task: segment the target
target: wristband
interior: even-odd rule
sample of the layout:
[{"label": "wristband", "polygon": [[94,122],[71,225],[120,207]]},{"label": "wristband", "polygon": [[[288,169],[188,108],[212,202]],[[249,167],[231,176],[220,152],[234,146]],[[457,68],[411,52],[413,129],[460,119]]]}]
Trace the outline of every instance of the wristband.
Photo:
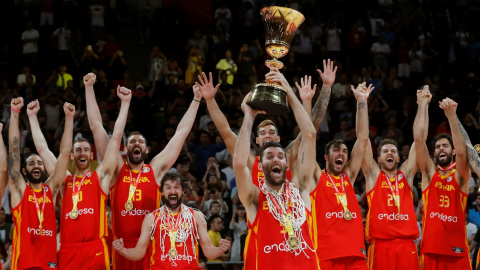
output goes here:
[{"label": "wristband", "polygon": [[20,111],[13,109],[10,110],[18,113],[20,113]]},{"label": "wristband", "polygon": [[201,101],[194,98],[192,99],[195,101],[199,102]]}]

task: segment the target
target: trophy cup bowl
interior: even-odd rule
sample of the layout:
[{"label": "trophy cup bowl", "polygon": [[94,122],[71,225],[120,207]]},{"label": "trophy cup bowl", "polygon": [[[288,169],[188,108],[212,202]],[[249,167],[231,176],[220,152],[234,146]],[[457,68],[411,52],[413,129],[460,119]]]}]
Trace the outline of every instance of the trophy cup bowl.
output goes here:
[{"label": "trophy cup bowl", "polygon": [[[285,65],[277,59],[283,57],[288,53],[291,42],[298,28],[305,19],[302,13],[289,8],[274,6],[263,8],[260,13],[262,15],[264,27],[266,31],[266,40],[265,44],[267,53],[273,58],[265,62],[267,67],[281,69]],[[252,108],[258,110],[264,110],[269,115],[282,115],[288,113],[288,107],[287,94],[285,89],[275,82],[265,81],[267,82],[256,84],[250,99],[247,103]]]}]

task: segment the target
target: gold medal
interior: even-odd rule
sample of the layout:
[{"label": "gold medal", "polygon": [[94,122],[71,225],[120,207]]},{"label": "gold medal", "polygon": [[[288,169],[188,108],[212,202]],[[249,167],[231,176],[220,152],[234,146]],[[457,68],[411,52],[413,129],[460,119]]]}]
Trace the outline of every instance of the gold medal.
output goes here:
[{"label": "gold medal", "polygon": [[133,202],[129,200],[128,200],[125,205],[125,209],[128,211],[131,211],[133,208]]},{"label": "gold medal", "polygon": [[69,214],[70,218],[72,219],[76,219],[78,217],[79,213],[77,209],[72,209],[72,210]]},{"label": "gold medal", "polygon": [[290,249],[293,250],[297,249],[299,247],[300,243],[299,239],[295,236],[289,236],[288,240],[287,238],[287,243]]},{"label": "gold medal", "polygon": [[41,224],[39,226],[40,235],[43,236],[44,235],[43,230],[43,228]]},{"label": "gold medal", "polygon": [[480,154],[480,144],[476,144],[474,147],[478,154],[479,152]]},{"label": "gold medal", "polygon": [[170,258],[174,259],[175,258],[176,258],[178,254],[177,250],[173,247],[169,250],[169,254]]},{"label": "gold medal", "polygon": [[344,219],[348,221],[352,219],[352,215],[350,211],[347,209],[345,210],[344,211]]}]

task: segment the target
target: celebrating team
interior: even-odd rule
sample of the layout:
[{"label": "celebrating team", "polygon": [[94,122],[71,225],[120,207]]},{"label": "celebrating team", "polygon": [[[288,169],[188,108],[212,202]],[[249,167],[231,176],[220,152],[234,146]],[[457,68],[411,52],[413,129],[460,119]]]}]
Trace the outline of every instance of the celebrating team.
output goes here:
[{"label": "celebrating team", "polygon": [[[239,197],[246,210],[249,230],[244,250],[244,269],[471,269],[470,254],[466,239],[465,212],[470,167],[479,173],[480,161],[456,115],[457,103],[447,97],[440,104],[450,124],[452,136],[442,134],[434,139],[434,161],[430,157],[425,141],[428,134],[428,108],[431,96],[427,85],[417,92],[418,109],[413,128],[414,141],[407,160],[399,167],[399,152],[395,140],[384,140],[379,145],[377,162],[374,157],[369,139],[368,98],[374,87],[362,83],[351,89],[357,101],[356,126],[357,139],[350,154],[344,141],[334,140],[325,145],[325,169],[321,169],[316,160],[316,133],[325,115],[336,70],[332,61],[323,62],[323,71],[318,70],[323,85],[318,99],[312,109],[312,101],[316,87],[306,75],[298,87],[301,103],[282,74],[274,68],[265,76],[269,81],[279,84],[286,90],[289,105],[301,132],[286,148],[281,147],[276,124],[269,120],[262,121],[257,128],[258,157],[250,152],[250,135],[257,115],[265,112],[254,110],[246,104],[251,94],[246,95],[241,107],[245,115],[238,137],[230,128],[214,97],[219,86],[214,87],[212,76],[201,75],[193,88],[194,98],[166,148],[145,165],[148,150],[145,137],[136,131],[128,135],[125,150],[127,157],[126,163],[119,152],[132,94],[128,88],[118,86],[117,92],[122,104],[110,139],[103,127],[93,88],[96,76],[91,72],[84,77],[88,119],[102,163],[90,172],[90,163],[93,158],[92,148],[88,139],[78,138],[72,143],[74,106],[68,103],[64,104],[65,124],[58,158],[49,150],[37,119],[40,104],[34,100],[27,105],[27,112],[37,153],[26,158],[22,169],[20,158],[19,114],[24,105],[22,98],[12,98],[9,132],[8,173],[5,143],[0,143],[0,181],[0,196],[5,189],[8,181],[14,224],[11,269],[110,269],[110,257],[114,269],[198,269],[199,243],[206,258],[217,258],[230,248],[229,240],[221,240],[218,247],[212,245],[203,213],[182,204],[184,184],[179,174],[167,172],[175,162],[192,127],[200,102],[204,99],[213,121],[232,156]],[[419,235],[412,198],[413,179],[418,169],[422,171],[423,224],[420,257],[414,242]],[[364,237],[362,217],[353,187],[361,168],[365,177],[369,209]],[[54,202],[58,191],[62,192],[60,223],[60,249],[57,256]],[[106,206],[109,197],[112,209],[113,253],[109,254],[106,240],[107,232]],[[74,176],[66,170],[69,158],[75,167]],[[371,244],[367,254],[364,238]]]}]

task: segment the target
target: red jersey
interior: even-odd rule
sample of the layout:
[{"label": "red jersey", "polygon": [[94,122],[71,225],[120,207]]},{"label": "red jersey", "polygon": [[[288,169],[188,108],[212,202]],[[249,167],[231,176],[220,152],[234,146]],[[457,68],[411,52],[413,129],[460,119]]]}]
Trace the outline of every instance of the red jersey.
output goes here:
[{"label": "red jersey", "polygon": [[[14,225],[14,230],[12,244],[12,262],[11,269],[15,270],[38,267],[42,269],[56,269],[57,263],[56,221],[51,188],[42,183],[42,190],[34,190],[27,185],[20,203],[12,210]],[[40,224],[35,201],[35,195],[41,211],[45,198],[42,228],[43,234],[42,236],[39,227]]]},{"label": "red jersey", "polygon": [[[320,269],[318,260],[315,252],[313,249],[313,243],[309,229],[308,222],[312,219],[308,216],[312,214],[305,208],[307,219],[301,226],[303,240],[301,243],[303,250],[297,255],[289,249],[285,239],[286,232],[283,225],[279,221],[275,219],[269,208],[268,202],[265,194],[261,191],[259,195],[258,209],[257,214],[247,237],[248,244],[245,242],[245,249],[248,253],[247,256],[250,261],[245,262],[245,270],[256,269],[254,270],[273,269],[298,269],[300,265],[302,269]],[[253,258],[252,249],[251,245],[255,245],[255,258]],[[254,238],[251,237],[253,232]]]},{"label": "red jersey", "polygon": [[[265,179],[264,176],[263,171],[259,170],[258,167],[259,160],[259,156],[257,156],[252,168],[252,180],[254,184],[258,187],[259,185],[259,181]],[[287,169],[286,175],[286,179],[289,180],[290,180],[292,175],[289,166]]]},{"label": "red jersey", "polygon": [[133,204],[133,209],[127,212],[125,205],[128,199],[131,179],[135,182],[140,172],[138,171],[131,171],[126,163],[122,166],[115,184],[111,189],[110,194],[112,209],[112,227],[114,239],[123,238],[124,241],[132,241],[137,242],[140,235],[142,224],[145,216],[160,207],[160,194],[159,187],[156,182],[153,170],[150,165],[145,164],[142,170],[137,187],[132,200]]},{"label": "red jersey", "polygon": [[[365,233],[367,241],[371,242],[372,239],[390,240],[399,239],[410,239],[414,240],[418,238],[419,234],[413,200],[414,195],[403,172],[397,171],[398,186],[400,201],[400,215],[393,196],[387,181],[388,177],[384,171],[381,171],[374,187],[367,195],[369,210],[367,217]],[[395,179],[389,179],[393,191],[396,192]]]},{"label": "red jersey", "polygon": [[[180,213],[182,216],[178,227],[184,229],[188,233],[184,242],[179,242],[177,237],[175,248],[178,254],[174,259],[170,258],[169,253],[171,248],[167,225],[162,223],[162,219],[165,219],[166,212],[165,207],[160,208],[159,210],[154,212],[154,220],[158,220],[154,225],[156,229],[153,234],[153,240],[151,241],[152,253],[150,260],[150,269],[153,270],[168,269],[201,270],[198,264],[199,250],[197,240],[198,238],[197,227],[195,223],[194,210],[182,204],[182,210]],[[179,214],[174,214],[174,223],[179,218]]]},{"label": "red jersey", "polygon": [[466,233],[465,212],[467,200],[467,194],[462,192],[455,178],[455,169],[446,175],[442,177],[437,170],[428,187],[422,192],[422,196],[424,208],[423,215],[423,234],[421,244],[421,253],[427,253],[440,254],[460,257],[469,256],[468,243],[466,237]]},{"label": "red jersey", "polygon": [[[344,209],[337,195],[336,191],[329,178],[326,171],[322,171],[316,189],[310,193],[312,208],[313,232],[313,237],[315,244],[315,249],[320,260],[328,260],[341,257],[354,256],[366,257],[366,253],[364,241],[364,235],[362,217],[355,193],[348,176],[344,171],[342,173],[348,206],[348,210],[351,212],[352,218],[348,221],[344,219]],[[330,176],[335,183],[339,192],[342,192],[341,177]]]},{"label": "red jersey", "polygon": [[[107,227],[106,204],[108,196],[101,188],[98,176],[96,171],[87,173],[81,185],[83,176],[79,177],[72,175],[66,177],[63,194],[61,213],[61,218],[60,235],[61,243],[76,243],[93,241],[108,235]],[[77,206],[78,212],[78,217],[72,220],[69,215],[73,208],[72,191],[74,177],[76,177],[75,182],[75,191],[79,190],[79,198]]]}]

